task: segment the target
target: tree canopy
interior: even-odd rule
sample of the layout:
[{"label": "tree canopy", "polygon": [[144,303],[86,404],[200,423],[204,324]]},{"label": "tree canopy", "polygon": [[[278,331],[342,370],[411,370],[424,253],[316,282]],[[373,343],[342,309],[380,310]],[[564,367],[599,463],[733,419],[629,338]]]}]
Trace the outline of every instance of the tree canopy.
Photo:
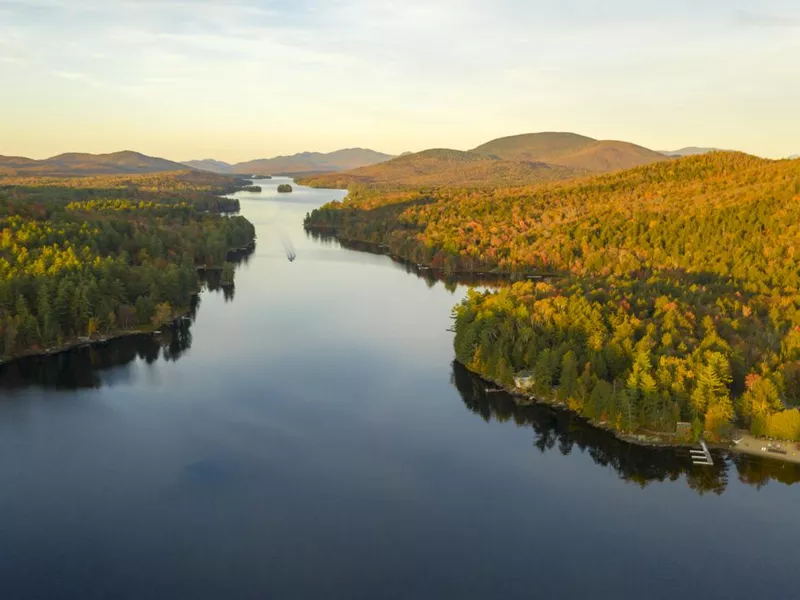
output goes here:
[{"label": "tree canopy", "polygon": [[255,238],[254,226],[242,217],[221,214],[238,210],[238,201],[217,196],[242,184],[231,178],[202,177],[198,182],[181,174],[160,174],[143,176],[52,179],[0,180],[0,357],[12,357],[65,345],[73,340],[144,327],[158,327],[185,309],[198,289],[197,265],[222,267],[229,249],[245,246]]}]

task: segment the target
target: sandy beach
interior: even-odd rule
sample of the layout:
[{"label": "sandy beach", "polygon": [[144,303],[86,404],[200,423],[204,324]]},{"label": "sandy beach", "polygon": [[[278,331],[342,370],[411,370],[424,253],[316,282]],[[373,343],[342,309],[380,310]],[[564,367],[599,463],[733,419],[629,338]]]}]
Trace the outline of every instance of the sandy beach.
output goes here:
[{"label": "sandy beach", "polygon": [[[777,441],[770,442],[767,440],[757,438],[748,433],[743,433],[740,442],[731,446],[732,451],[800,464],[800,450],[797,443],[793,442]],[[762,449],[770,445],[774,446],[778,446],[788,454],[775,453]]]}]

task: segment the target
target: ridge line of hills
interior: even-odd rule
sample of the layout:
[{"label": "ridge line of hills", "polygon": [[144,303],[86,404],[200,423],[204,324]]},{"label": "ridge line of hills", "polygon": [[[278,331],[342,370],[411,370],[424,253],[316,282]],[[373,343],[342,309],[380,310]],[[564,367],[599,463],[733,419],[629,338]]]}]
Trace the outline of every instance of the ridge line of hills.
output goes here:
[{"label": "ridge line of hills", "polygon": [[281,155],[271,158],[263,158],[233,164],[213,159],[192,160],[183,162],[186,166],[222,174],[261,175],[296,175],[329,172],[344,171],[388,161],[395,156],[368,149],[360,148],[347,148],[328,153],[314,152],[303,152],[290,155]]},{"label": "ridge line of hills", "polygon": [[305,152],[289,156],[280,156],[269,159],[259,159],[231,165],[222,161],[212,159],[178,162],[150,156],[129,150],[105,154],[66,153],[40,160],[17,156],[0,156],[0,177],[73,177],[80,176],[148,174],[164,172],[195,170],[226,175],[285,175],[296,176],[314,173],[322,173],[347,170],[378,163],[391,159],[392,155],[361,148],[348,148],[329,153]]},{"label": "ridge line of hills", "polygon": [[568,132],[544,132],[497,138],[468,151],[437,149],[402,155],[385,162],[344,172],[304,178],[302,182],[317,187],[348,187],[353,184],[400,186],[451,186],[490,187],[528,184],[538,182],[571,179],[592,174],[623,170],[656,162],[671,160],[669,156],[628,142],[596,139]]},{"label": "ridge line of hills", "polygon": [[601,140],[567,132],[545,132],[497,138],[467,151],[437,148],[396,156],[362,148],[347,148],[328,153],[308,152],[259,159],[232,164],[212,158],[177,162],[129,151],[104,154],[66,153],[40,160],[16,156],[0,156],[0,177],[69,177],[99,175],[123,175],[195,170],[225,175],[284,175],[301,178],[303,183],[319,187],[347,187],[352,184],[400,186],[460,186],[481,187],[523,185],[540,182],[572,179],[598,173],[618,171],[685,156],[698,155],[718,150],[714,148],[687,147],[674,151],[657,152],[625,141]]},{"label": "ridge line of hills", "polygon": [[160,158],[147,156],[138,152],[128,150],[106,154],[72,153],[61,154],[46,159],[38,160],[22,157],[0,156],[0,177],[29,176],[70,177],[76,176],[143,174],[174,171],[186,171],[187,167],[179,163]]},{"label": "ridge line of hills", "polygon": [[598,140],[573,133],[559,132],[540,133],[516,135],[493,140],[468,151],[437,149],[402,155],[386,162],[348,171],[301,178],[299,182],[315,187],[347,188],[354,185],[406,188],[421,187],[464,187],[489,188],[523,186],[537,183],[582,178],[592,175],[621,171],[687,156],[696,156],[720,151],[714,148],[689,147],[670,152],[657,152],[629,142],[610,140]]}]

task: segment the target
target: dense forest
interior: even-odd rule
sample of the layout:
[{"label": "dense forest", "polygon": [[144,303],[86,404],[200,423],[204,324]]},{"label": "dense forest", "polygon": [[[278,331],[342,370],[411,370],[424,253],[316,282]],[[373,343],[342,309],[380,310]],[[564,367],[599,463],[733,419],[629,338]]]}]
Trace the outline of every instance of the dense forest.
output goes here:
[{"label": "dense forest", "polygon": [[521,281],[495,292],[473,292],[454,310],[457,360],[484,376],[511,386],[515,375],[525,374],[537,397],[565,403],[578,413],[621,432],[674,432],[678,421],[692,422],[694,435],[725,438],[738,423],[758,434],[800,440],[800,370],[800,182],[800,161],[769,161],[738,153],[711,153],[582,180],[517,188],[404,190],[355,189],[344,203],[330,203],[306,218],[308,229],[335,233],[343,239],[373,243],[398,256],[450,272],[502,272],[517,280],[548,275],[547,280]]},{"label": "dense forest", "polygon": [[198,173],[170,173],[166,174],[58,179],[46,178],[0,179],[0,357],[8,358],[65,346],[77,341],[112,335],[121,331],[156,328],[185,311],[198,288],[197,266],[223,268],[226,278],[232,278],[231,268],[224,268],[228,250],[249,245],[255,238],[254,226],[242,217],[225,215],[238,210],[238,201],[219,197],[246,184],[244,180]]}]

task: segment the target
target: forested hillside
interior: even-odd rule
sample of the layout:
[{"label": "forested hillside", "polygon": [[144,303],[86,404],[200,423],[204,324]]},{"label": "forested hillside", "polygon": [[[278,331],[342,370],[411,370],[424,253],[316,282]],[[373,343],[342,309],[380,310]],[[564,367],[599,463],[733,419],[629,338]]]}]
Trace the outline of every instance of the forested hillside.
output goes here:
[{"label": "forested hillside", "polygon": [[0,357],[6,358],[68,345],[76,340],[112,335],[121,331],[160,326],[182,312],[198,289],[197,265],[223,266],[228,250],[250,244],[256,231],[244,217],[224,217],[220,213],[238,209],[238,202],[217,196],[241,186],[244,182],[208,174],[173,173],[156,175],[59,180],[50,178],[16,180],[0,179]]},{"label": "forested hillside", "polygon": [[800,412],[786,409],[800,402],[800,161],[769,161],[738,153],[713,153],[660,163],[581,181],[494,190],[444,189],[382,193],[377,190],[360,190],[343,203],[331,203],[308,217],[307,227],[334,232],[344,238],[386,245],[392,253],[448,271],[503,271],[519,279],[538,273],[558,274],[547,281],[521,282],[495,293],[474,293],[455,311],[457,359],[485,376],[510,384],[515,373],[530,372],[537,395],[556,398],[585,416],[621,431],[675,432],[676,421],[692,421],[696,431],[724,437],[734,422],[782,438],[800,438]]},{"label": "forested hillside", "polygon": [[194,201],[202,203],[202,209],[218,206],[220,211],[225,211],[224,205],[234,206],[238,210],[238,201],[220,197],[221,194],[228,194],[247,186],[251,182],[243,177],[221,175],[200,171],[181,170],[172,172],[135,175],[107,175],[76,177],[59,177],[50,175],[5,177],[0,177],[0,187],[7,189],[14,187],[21,188],[63,188],[93,190],[85,193],[97,194],[106,191],[115,194],[127,193],[134,194],[143,192],[150,193],[162,192],[177,193],[192,197]]},{"label": "forested hillside", "polygon": [[358,185],[398,188],[415,188],[421,186],[456,186],[493,187],[499,185],[522,185],[533,182],[562,180],[583,175],[583,171],[547,164],[542,162],[508,161],[469,152],[444,149],[435,149],[401,156],[387,162],[346,172],[325,174],[301,179],[301,183],[315,187],[338,188],[342,189]]},{"label": "forested hillside", "polygon": [[521,135],[493,140],[468,152],[446,149],[434,149],[403,155],[383,163],[339,173],[331,173],[305,177],[301,182],[312,187],[347,188],[359,185],[412,189],[422,186],[447,187],[474,187],[491,188],[528,185],[545,182],[578,178],[593,173],[609,172],[657,162],[670,160],[667,156],[630,143],[613,141],[601,141],[571,133],[539,133]]},{"label": "forested hillside", "polygon": [[121,174],[129,175],[181,171],[187,169],[183,165],[160,158],[150,157],[134,151],[123,151],[107,154],[68,153],[41,160],[33,160],[28,158],[0,156],[0,176],[57,176],[66,177]]},{"label": "forested hillside", "polygon": [[596,139],[571,133],[551,132],[524,134],[497,139],[475,148],[472,152],[511,161],[531,161],[542,162],[582,171],[599,173],[632,168],[666,160],[666,155],[628,142]]}]

